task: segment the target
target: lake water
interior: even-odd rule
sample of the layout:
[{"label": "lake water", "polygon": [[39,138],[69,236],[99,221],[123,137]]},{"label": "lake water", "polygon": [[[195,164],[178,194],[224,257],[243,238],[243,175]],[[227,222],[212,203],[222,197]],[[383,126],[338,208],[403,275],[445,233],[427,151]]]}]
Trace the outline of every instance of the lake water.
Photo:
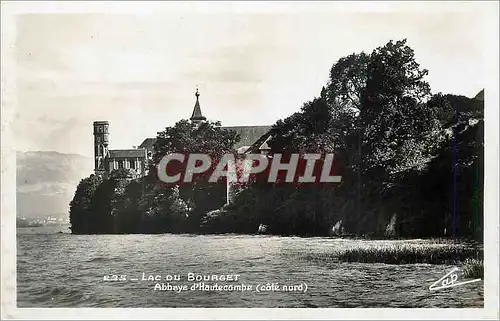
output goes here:
[{"label": "lake water", "polygon": [[[378,242],[320,238],[227,235],[219,236],[166,235],[67,235],[67,228],[23,228],[17,230],[17,307],[288,307],[354,308],[360,307],[483,307],[483,281],[431,292],[427,287],[451,270],[452,266],[436,265],[400,265],[341,263],[319,263],[300,259],[304,255],[345,246],[356,246],[356,242]],[[205,281],[205,285],[216,283],[222,287],[214,291],[190,288],[199,282],[188,280],[188,273],[203,275],[239,275],[237,282]],[[156,283],[179,287],[186,286],[182,292],[154,290]],[[163,281],[141,281],[143,274],[161,274]],[[104,275],[126,275],[127,281],[104,281]],[[180,275],[181,281],[165,281],[167,275]],[[280,288],[273,290],[264,286],[268,283],[277,283]],[[295,291],[283,291],[283,285],[295,285]],[[252,290],[243,291],[236,285],[248,287],[252,286]],[[230,291],[224,285],[232,285],[234,290]],[[260,292],[255,291],[255,287],[260,287]]]}]

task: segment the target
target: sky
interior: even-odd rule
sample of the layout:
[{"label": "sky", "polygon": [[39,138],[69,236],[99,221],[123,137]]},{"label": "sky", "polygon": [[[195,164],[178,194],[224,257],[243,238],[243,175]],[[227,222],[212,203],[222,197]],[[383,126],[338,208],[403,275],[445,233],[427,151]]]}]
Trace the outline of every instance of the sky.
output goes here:
[{"label": "sky", "polygon": [[415,52],[417,62],[430,71],[427,79],[433,92],[453,93],[471,97],[485,87],[485,74],[488,70],[483,58],[485,47],[485,26],[483,16],[489,12],[463,5],[461,10],[443,10],[375,12],[324,10],[317,6],[314,10],[294,11],[274,9],[255,12],[240,10],[236,13],[197,11],[195,5],[189,10],[165,10],[145,13],[65,13],[23,14],[16,17],[16,45],[17,101],[14,122],[15,147],[21,151],[47,150],[93,156],[92,121],[107,119],[110,123],[110,149],[137,147],[146,137],[155,137],[157,132],[183,118],[189,118],[195,102],[195,91],[198,85],[202,112],[209,119],[221,121],[223,125],[270,125],[298,110],[303,103],[319,95],[322,86],[327,83],[330,68],[340,57],[363,51],[369,52],[391,40],[406,39]]}]

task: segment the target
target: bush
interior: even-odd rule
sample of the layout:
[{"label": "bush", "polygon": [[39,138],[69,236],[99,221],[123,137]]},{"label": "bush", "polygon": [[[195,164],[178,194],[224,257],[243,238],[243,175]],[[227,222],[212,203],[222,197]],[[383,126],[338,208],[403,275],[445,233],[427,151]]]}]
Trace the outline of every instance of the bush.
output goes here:
[{"label": "bush", "polygon": [[463,268],[462,267],[463,272],[463,276],[466,278],[472,278],[476,279],[479,278],[483,279],[484,277],[484,262],[483,260],[475,259],[468,259],[466,260],[465,260]]}]

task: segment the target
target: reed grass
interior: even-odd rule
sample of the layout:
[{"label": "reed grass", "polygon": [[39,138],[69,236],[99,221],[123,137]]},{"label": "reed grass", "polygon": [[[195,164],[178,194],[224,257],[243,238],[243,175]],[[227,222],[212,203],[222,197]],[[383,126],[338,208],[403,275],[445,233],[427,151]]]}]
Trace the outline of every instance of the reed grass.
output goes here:
[{"label": "reed grass", "polygon": [[465,278],[472,278],[476,279],[479,278],[483,279],[484,277],[484,261],[479,259],[467,259],[463,264],[462,270]]},{"label": "reed grass", "polygon": [[[318,253],[309,253],[304,256],[305,259],[311,261],[336,262],[382,263],[389,264],[415,264],[419,263],[426,264],[455,264],[476,258],[482,257],[482,250],[461,245],[447,244],[422,244],[403,243],[399,244],[392,244],[361,246],[348,248],[339,248],[328,252]],[[477,269],[478,263],[470,264],[471,273]]]}]

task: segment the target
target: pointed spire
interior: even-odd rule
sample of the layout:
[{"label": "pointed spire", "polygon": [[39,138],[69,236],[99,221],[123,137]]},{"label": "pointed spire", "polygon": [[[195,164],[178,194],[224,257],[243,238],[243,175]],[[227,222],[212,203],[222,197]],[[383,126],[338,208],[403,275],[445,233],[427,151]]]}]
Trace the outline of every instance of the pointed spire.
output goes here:
[{"label": "pointed spire", "polygon": [[206,120],[206,119],[202,114],[200,106],[199,99],[200,94],[198,88],[196,90],[195,97],[196,95],[196,100],[192,115],[190,119],[193,122],[198,123],[202,121]]}]

